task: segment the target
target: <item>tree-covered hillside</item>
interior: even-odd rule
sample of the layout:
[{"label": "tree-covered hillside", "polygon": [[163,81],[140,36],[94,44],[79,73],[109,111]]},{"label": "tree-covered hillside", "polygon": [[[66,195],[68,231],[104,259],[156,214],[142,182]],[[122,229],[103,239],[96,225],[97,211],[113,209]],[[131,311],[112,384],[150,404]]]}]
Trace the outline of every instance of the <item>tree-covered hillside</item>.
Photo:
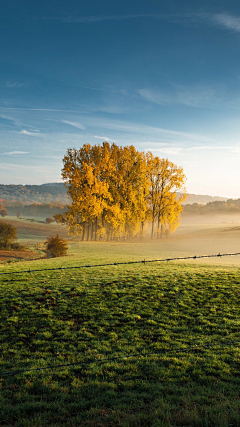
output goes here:
[{"label": "tree-covered hillside", "polygon": [[195,203],[185,205],[184,208],[183,214],[186,215],[194,215],[192,214],[199,215],[221,213],[240,213],[240,199],[229,199],[225,201],[218,201],[210,202],[204,205]]},{"label": "tree-covered hillside", "polygon": [[67,193],[67,188],[61,183],[49,183],[51,184],[35,185],[0,185],[0,199],[12,201],[19,201],[25,204],[40,203],[46,203],[59,202],[68,203],[69,199]]}]

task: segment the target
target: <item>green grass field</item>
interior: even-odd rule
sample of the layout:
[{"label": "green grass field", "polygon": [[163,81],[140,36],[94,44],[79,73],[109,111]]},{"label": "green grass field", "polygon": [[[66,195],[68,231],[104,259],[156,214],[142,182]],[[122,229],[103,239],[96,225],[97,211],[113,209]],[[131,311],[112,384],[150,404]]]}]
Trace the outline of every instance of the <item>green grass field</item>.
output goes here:
[{"label": "green grass field", "polygon": [[[170,262],[69,270],[14,274],[13,270],[39,269],[63,266],[157,258],[177,254],[181,256],[199,248],[200,255],[203,251],[201,244],[207,241],[204,252],[214,250],[221,244],[223,251],[230,247],[233,253],[238,247],[239,231],[235,233],[231,226],[191,226],[183,225],[176,234],[161,242],[119,243],[89,243],[71,242],[68,256],[63,258],[1,264],[0,272],[7,271],[13,273],[0,276],[0,330],[0,425],[21,427],[30,426],[64,426],[121,427],[144,426],[221,427],[240,426],[240,338],[239,333],[240,317],[240,281],[239,258],[227,260],[212,259],[209,265],[199,261],[185,263]],[[71,363],[76,365],[33,371],[29,370],[52,365],[62,365]],[[13,375],[3,374],[20,370],[27,370]],[[213,262],[227,263],[215,266]]]}]

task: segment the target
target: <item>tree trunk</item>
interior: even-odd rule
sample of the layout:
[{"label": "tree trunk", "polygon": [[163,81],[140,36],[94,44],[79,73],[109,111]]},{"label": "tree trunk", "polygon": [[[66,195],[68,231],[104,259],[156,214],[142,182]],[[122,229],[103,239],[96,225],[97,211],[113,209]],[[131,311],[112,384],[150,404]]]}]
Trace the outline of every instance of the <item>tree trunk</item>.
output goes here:
[{"label": "tree trunk", "polygon": [[84,241],[85,235],[85,227],[86,225],[84,221],[83,226],[83,230],[82,237],[82,241]]},{"label": "tree trunk", "polygon": [[161,224],[161,235],[160,236],[162,240],[163,234],[163,224]]},{"label": "tree trunk", "polygon": [[153,241],[154,235],[154,219],[152,222],[151,238]]},{"label": "tree trunk", "polygon": [[90,229],[89,231],[90,227],[89,222],[88,224],[87,237],[87,241],[89,241],[89,233]]},{"label": "tree trunk", "polygon": [[95,237],[94,239],[96,242],[97,238],[97,216],[95,219]]},{"label": "tree trunk", "polygon": [[94,225],[94,222],[92,222],[91,225],[91,242],[93,239]]}]

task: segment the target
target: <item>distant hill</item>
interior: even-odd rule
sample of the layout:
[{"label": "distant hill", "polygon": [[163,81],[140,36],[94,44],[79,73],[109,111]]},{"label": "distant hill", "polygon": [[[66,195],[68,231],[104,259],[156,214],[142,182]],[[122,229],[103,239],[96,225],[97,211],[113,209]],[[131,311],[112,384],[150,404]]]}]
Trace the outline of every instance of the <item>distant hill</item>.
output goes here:
[{"label": "distant hill", "polygon": [[203,205],[209,203],[209,202],[222,201],[226,201],[229,199],[227,198],[215,196],[201,195],[192,194],[188,194],[187,198],[186,199],[183,203],[183,205],[196,203],[199,204]]},{"label": "distant hill", "polygon": [[67,193],[67,188],[61,183],[48,183],[50,184],[34,185],[0,185],[0,199],[12,201],[20,201],[25,204],[40,203],[46,203],[59,202],[68,203],[69,199]]},{"label": "distant hill", "polygon": [[191,204],[185,204],[183,214],[186,215],[196,215],[215,214],[219,213],[236,214],[240,214],[240,199],[228,199],[225,201],[216,201],[210,202],[206,204],[199,204],[195,203]]},{"label": "distant hill", "polygon": [[[0,185],[0,199],[12,201],[20,201],[25,204],[40,203],[44,203],[61,202],[67,204],[69,200],[67,193],[67,189],[61,181],[56,183],[48,183],[40,185]],[[189,194],[186,200],[183,204],[191,204],[195,203],[203,205],[210,202],[219,201],[226,201],[228,198],[220,197],[216,197],[205,195],[201,195]]]}]

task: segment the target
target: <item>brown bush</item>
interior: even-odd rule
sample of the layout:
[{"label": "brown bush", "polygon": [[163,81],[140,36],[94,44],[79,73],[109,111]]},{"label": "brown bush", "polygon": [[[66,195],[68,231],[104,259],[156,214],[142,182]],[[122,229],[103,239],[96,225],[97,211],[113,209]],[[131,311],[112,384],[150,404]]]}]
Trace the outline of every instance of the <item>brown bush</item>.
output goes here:
[{"label": "brown bush", "polygon": [[67,253],[68,248],[67,241],[62,238],[57,234],[54,238],[54,236],[49,236],[46,241],[45,243],[46,245],[46,249],[50,251],[51,252],[53,257],[58,257],[66,255]]},{"label": "brown bush", "polygon": [[50,217],[46,218],[45,222],[49,224],[49,223],[53,223],[55,221],[51,218]]}]

